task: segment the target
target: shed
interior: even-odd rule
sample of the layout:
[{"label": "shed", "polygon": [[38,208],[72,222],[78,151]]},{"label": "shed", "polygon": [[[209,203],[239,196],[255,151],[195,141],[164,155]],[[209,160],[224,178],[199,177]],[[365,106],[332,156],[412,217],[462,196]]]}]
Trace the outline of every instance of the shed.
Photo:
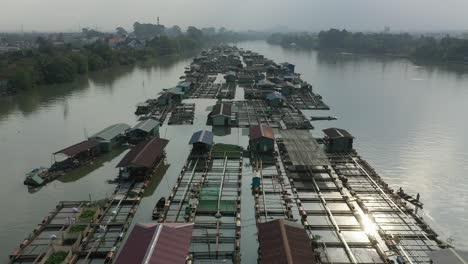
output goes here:
[{"label": "shed", "polygon": [[283,62],[285,63],[281,63],[282,68],[283,67],[289,71],[290,73],[294,73],[295,71],[295,65],[288,62]]},{"label": "shed", "polygon": [[249,140],[250,150],[253,151],[261,153],[262,152],[272,152],[274,149],[274,142],[275,138],[274,135],[273,130],[271,127],[264,125],[260,125],[252,127],[249,130]]},{"label": "shed", "polygon": [[159,138],[151,138],[153,139],[146,140],[138,144],[131,149],[117,165],[116,167],[121,168],[120,176],[128,178],[129,177],[145,177],[149,175],[153,168],[157,166],[164,156],[164,150],[169,141],[170,140]]},{"label": "shed", "polygon": [[185,94],[180,87],[174,87],[169,89],[168,89],[161,94],[158,98],[158,104],[163,106],[168,105],[176,104],[180,102]]},{"label": "shed", "polygon": [[281,87],[281,91],[282,93],[287,95],[295,93],[296,90],[300,90],[297,88],[299,87],[294,84],[288,81],[286,81],[282,83]]},{"label": "shed", "polygon": [[149,137],[159,136],[159,132],[160,122],[154,119],[150,118],[145,120],[141,121],[132,128],[127,132],[127,135],[132,143],[139,142],[146,139],[151,138]]},{"label": "shed", "polygon": [[176,87],[180,89],[182,92],[186,93],[192,89],[193,87],[193,83],[189,81],[182,81],[181,83],[180,81]]},{"label": "shed", "polygon": [[309,264],[313,264],[318,263],[317,258],[313,251],[308,235],[301,224],[292,222],[284,219],[279,219],[268,222],[258,224],[259,257],[260,263],[268,263]]},{"label": "shed", "polygon": [[324,140],[326,144],[328,153],[329,152],[347,152],[352,150],[353,148],[353,141],[354,137],[349,133],[346,130],[337,128],[329,128],[323,130],[325,136]]},{"label": "shed", "polygon": [[131,127],[128,125],[123,123],[119,123],[119,124],[112,125],[89,137],[90,140],[93,140],[99,142],[101,150],[106,152],[110,151],[112,147],[122,142],[123,137],[124,133]]},{"label": "shed", "polygon": [[224,78],[226,79],[226,82],[235,82],[237,77],[236,74],[237,73],[233,71],[229,71],[225,74]]},{"label": "shed", "polygon": [[208,117],[211,122],[212,126],[229,126],[231,123],[232,108],[232,104],[230,103],[225,103],[221,102],[221,103],[216,104],[213,108]]},{"label": "shed", "polygon": [[137,223],[133,228],[117,256],[115,264],[142,263],[178,264],[185,264],[186,260],[189,255],[189,250],[192,237],[194,223]]},{"label": "shed", "polygon": [[149,112],[150,108],[150,104],[147,102],[141,102],[137,104],[136,107],[137,108],[135,112],[136,115],[140,115],[147,114]]},{"label": "shed", "polygon": [[266,95],[266,99],[269,104],[269,105],[274,106],[282,106],[284,101],[284,97],[281,93],[277,92],[273,92]]},{"label": "shed", "polygon": [[464,251],[460,251],[453,248],[445,248],[447,249],[443,249],[436,251],[429,252],[428,255],[431,260],[431,263],[436,264],[464,264],[468,263],[468,252]]},{"label": "shed", "polygon": [[202,131],[195,132],[192,136],[189,142],[189,144],[193,145],[193,149],[194,151],[203,153],[209,151],[211,148],[213,144],[213,133],[209,131],[204,130],[200,130]]}]

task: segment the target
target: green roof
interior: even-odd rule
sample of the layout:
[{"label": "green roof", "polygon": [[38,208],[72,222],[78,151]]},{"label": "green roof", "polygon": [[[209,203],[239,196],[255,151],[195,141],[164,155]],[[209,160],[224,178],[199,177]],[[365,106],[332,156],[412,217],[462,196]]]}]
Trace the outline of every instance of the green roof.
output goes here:
[{"label": "green roof", "polygon": [[90,138],[94,138],[101,139],[105,141],[110,141],[127,130],[130,126],[126,124],[122,123],[118,124],[116,124],[108,127],[90,137]]},{"label": "green roof", "polygon": [[160,125],[159,121],[150,118],[145,120],[144,120],[135,125],[131,130],[131,131],[136,130],[141,130],[147,132],[149,132]]}]

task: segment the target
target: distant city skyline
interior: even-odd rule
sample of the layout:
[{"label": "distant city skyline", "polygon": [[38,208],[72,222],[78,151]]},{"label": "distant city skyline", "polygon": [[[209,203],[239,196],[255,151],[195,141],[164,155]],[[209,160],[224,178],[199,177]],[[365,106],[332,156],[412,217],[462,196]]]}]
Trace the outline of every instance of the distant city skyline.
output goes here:
[{"label": "distant city skyline", "polygon": [[285,26],[294,31],[317,31],[332,28],[344,28],[354,31],[382,31],[388,26],[393,31],[457,31],[468,30],[468,19],[465,14],[468,9],[468,1],[456,0],[437,1],[433,0],[394,0],[390,1],[360,0],[343,1],[339,0],[294,0],[290,1],[270,0],[244,0],[232,1],[206,0],[191,1],[177,0],[168,1],[154,0],[138,0],[134,1],[114,0],[93,1],[89,0],[72,1],[54,0],[17,0],[3,2],[0,11],[0,32],[21,32],[22,26],[25,32],[37,31],[42,32],[66,32],[77,31],[84,27],[97,28],[103,31],[112,31],[119,25],[131,31],[134,22],[155,23],[158,15],[165,26],[178,25],[184,28],[190,25],[198,27],[224,27],[235,30],[265,30]]}]

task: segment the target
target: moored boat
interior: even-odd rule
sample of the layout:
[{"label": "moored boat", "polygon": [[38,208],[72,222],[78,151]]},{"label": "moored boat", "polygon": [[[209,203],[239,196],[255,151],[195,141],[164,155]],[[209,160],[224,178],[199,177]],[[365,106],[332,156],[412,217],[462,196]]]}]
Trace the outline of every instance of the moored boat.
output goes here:
[{"label": "moored boat", "polygon": [[166,200],[163,196],[157,203],[154,209],[153,208],[152,219],[154,220],[158,220],[162,212],[163,212]]}]

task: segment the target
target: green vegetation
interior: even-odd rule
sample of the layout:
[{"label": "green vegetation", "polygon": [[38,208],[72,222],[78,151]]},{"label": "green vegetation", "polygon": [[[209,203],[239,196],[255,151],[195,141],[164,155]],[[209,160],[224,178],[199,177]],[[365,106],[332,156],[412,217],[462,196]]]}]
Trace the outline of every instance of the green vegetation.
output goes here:
[{"label": "green vegetation", "polygon": [[417,37],[407,34],[398,34],[376,33],[369,34],[349,32],[345,30],[331,29],[327,31],[321,31],[318,35],[304,34],[272,34],[268,40],[269,44],[275,44],[287,47],[295,46],[301,48],[315,48],[321,50],[338,51],[384,55],[398,56],[421,60],[444,62],[453,62],[468,63],[468,40],[455,38],[447,36],[439,40],[432,37]]},{"label": "green vegetation", "polygon": [[60,264],[64,261],[68,254],[67,252],[63,251],[57,251],[48,257],[47,262],[46,260],[45,264]]},{"label": "green vegetation", "polygon": [[221,156],[222,157],[226,156],[229,158],[238,158],[242,157],[243,153],[243,148],[237,145],[236,145],[218,143],[213,146],[211,153],[211,155],[217,157]]},{"label": "green vegetation", "polygon": [[79,218],[82,219],[87,219],[91,218],[95,215],[96,211],[97,210],[92,209],[88,209],[84,211],[80,214]]},{"label": "green vegetation", "polygon": [[[75,233],[83,231],[86,229],[87,225],[75,225],[71,227],[69,232],[71,233]],[[85,217],[83,218],[87,218],[89,217]],[[93,212],[93,214],[92,217],[94,214]]]},{"label": "green vegetation", "polygon": [[120,27],[116,28],[116,34],[104,33],[89,29],[85,29],[80,33],[82,38],[89,40],[93,38],[92,44],[82,44],[78,45],[70,43],[59,42],[64,39],[64,34],[56,34],[54,42],[40,35],[35,41],[36,48],[26,49],[18,51],[0,54],[0,80],[7,80],[10,88],[16,90],[28,89],[36,85],[72,82],[80,75],[119,65],[130,65],[139,61],[152,60],[162,56],[180,54],[193,51],[207,45],[222,42],[230,42],[254,38],[256,33],[236,33],[222,28],[217,31],[213,28],[198,28],[191,26],[184,33],[177,25],[166,29],[164,25],[144,24],[135,22],[133,36],[126,39],[128,32]]}]

